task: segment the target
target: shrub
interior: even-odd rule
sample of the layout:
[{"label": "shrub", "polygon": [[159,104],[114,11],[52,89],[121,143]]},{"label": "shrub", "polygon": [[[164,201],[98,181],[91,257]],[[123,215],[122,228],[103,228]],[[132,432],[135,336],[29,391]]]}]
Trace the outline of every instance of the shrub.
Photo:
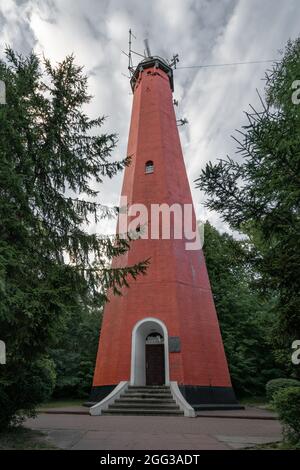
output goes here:
[{"label": "shrub", "polygon": [[40,358],[31,364],[20,363],[19,369],[16,363],[11,366],[7,365],[11,370],[8,371],[5,382],[0,378],[0,432],[6,429],[10,426],[18,425],[27,417],[31,417],[35,415],[35,407],[42,402],[50,398],[54,388],[56,375],[54,362],[46,356]]},{"label": "shrub", "polygon": [[273,398],[274,394],[278,391],[285,388],[292,387],[300,387],[300,381],[293,379],[277,378],[279,379],[274,379],[267,382],[266,387],[266,396],[270,402]]},{"label": "shrub", "polygon": [[290,442],[294,444],[300,444],[300,386],[293,387],[283,388],[277,391],[274,395],[273,402],[275,406],[276,411],[278,412],[279,418],[283,425],[283,429],[284,437]]}]

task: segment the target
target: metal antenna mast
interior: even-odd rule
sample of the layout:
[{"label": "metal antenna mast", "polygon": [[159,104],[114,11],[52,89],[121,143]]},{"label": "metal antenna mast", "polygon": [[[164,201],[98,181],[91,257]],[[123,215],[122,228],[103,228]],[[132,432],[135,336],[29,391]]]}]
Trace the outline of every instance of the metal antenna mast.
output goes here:
[{"label": "metal antenna mast", "polygon": [[137,52],[132,49],[132,36],[135,40],[136,38],[134,34],[133,34],[131,29],[129,29],[128,51],[128,53],[127,53],[122,50],[122,53],[126,55],[128,58],[128,69],[130,73],[130,77],[132,76],[135,70],[135,66],[134,66],[132,58],[132,54],[134,54],[144,59],[146,58],[145,54],[141,54]]},{"label": "metal antenna mast", "polygon": [[[145,68],[149,68],[153,61],[153,66],[162,68],[166,72],[169,77],[170,83],[172,90],[174,90],[173,77],[173,71],[169,69],[176,69],[177,64],[179,60],[178,54],[174,54],[171,59],[167,60],[159,56],[155,55],[153,56],[151,52],[148,38],[144,38],[144,45],[145,49],[143,54],[132,49],[133,38],[136,39],[130,27],[129,31],[128,44],[128,53],[122,50],[122,53],[128,57],[128,64],[129,78],[125,74],[121,74],[130,79],[131,87],[133,91],[135,85],[138,73],[139,70],[143,70]],[[133,54],[137,56],[139,61],[139,65],[135,65],[133,61]],[[180,121],[180,125],[186,124],[186,120],[183,122]],[[178,102],[174,102],[174,105],[178,106]],[[139,59],[142,58],[143,60]]]},{"label": "metal antenna mast", "polygon": [[128,65],[128,69],[131,75],[133,75],[132,74],[134,70],[132,58],[132,35],[136,40],[136,38],[132,32],[130,28],[129,30],[129,43],[128,56],[129,60]]},{"label": "metal antenna mast", "polygon": [[176,65],[179,61],[179,59],[178,54],[174,54],[172,58],[169,62],[169,66],[175,69],[176,69]]},{"label": "metal antenna mast", "polygon": [[147,38],[145,40],[144,38],[145,50],[147,57],[151,57],[152,56],[151,53],[149,45],[149,42]]}]

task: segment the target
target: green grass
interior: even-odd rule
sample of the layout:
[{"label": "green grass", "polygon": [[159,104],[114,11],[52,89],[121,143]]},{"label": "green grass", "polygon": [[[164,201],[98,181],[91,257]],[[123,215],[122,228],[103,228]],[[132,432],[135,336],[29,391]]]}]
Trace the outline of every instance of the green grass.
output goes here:
[{"label": "green grass", "polygon": [[241,398],[238,400],[241,405],[250,406],[254,406],[263,408],[270,411],[275,411],[273,405],[269,403],[268,402],[266,397],[264,396],[257,396],[259,397],[253,396],[248,396],[250,397],[245,397]]},{"label": "green grass", "polygon": [[53,408],[72,407],[75,406],[80,406],[84,403],[85,399],[63,399],[59,400],[54,400],[44,403],[40,404],[37,408],[39,409],[37,410]]},{"label": "green grass", "polygon": [[0,433],[0,450],[57,450],[58,448],[48,441],[46,435],[39,431],[32,430],[19,426],[20,427],[12,428],[5,432]]},{"label": "green grass", "polygon": [[248,396],[250,397],[245,397],[241,398],[238,400],[240,404],[252,406],[257,405],[265,405],[267,404],[267,400],[265,396]]},{"label": "green grass", "polygon": [[300,448],[300,444],[296,445],[285,441],[279,441],[281,442],[276,442],[272,443],[264,444],[257,445],[247,449],[252,450],[299,450]]}]

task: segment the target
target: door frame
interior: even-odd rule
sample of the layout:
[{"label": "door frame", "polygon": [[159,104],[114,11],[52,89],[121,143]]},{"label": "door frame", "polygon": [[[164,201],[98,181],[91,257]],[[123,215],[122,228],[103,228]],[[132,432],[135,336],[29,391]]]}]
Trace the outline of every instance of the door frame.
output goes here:
[{"label": "door frame", "polygon": [[147,335],[155,331],[159,333],[164,337],[164,353],[165,375],[165,385],[170,385],[169,368],[169,355],[168,332],[166,325],[160,320],[154,317],[146,317],[136,323],[132,331],[131,365],[131,369],[130,384],[141,386],[146,385],[146,373],[145,350],[145,343]]}]

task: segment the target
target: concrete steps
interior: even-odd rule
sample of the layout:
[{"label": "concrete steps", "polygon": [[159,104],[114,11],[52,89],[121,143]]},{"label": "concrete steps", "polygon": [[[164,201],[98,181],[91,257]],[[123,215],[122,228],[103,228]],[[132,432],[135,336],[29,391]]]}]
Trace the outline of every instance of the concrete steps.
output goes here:
[{"label": "concrete steps", "polygon": [[[172,396],[167,394],[156,394],[146,393],[142,392],[144,393],[126,394],[126,396],[126,398],[134,400],[135,399],[150,399],[163,400],[172,399]],[[124,398],[125,394],[123,394],[120,396]]]},{"label": "concrete steps", "polygon": [[164,404],[158,403],[143,403],[142,401],[137,403],[124,401],[125,402],[119,401],[111,405],[110,409],[132,408],[137,409],[135,408],[154,409],[152,408],[159,409],[163,409],[170,410],[174,409],[177,410],[178,406],[172,402]]},{"label": "concrete steps", "polygon": [[183,412],[178,409],[178,411],[172,410],[145,409],[141,408],[137,409],[110,409],[110,408],[107,410],[103,410],[102,413],[104,415],[154,415],[163,416],[161,415],[170,416],[182,416]]},{"label": "concrete steps", "polygon": [[162,400],[156,399],[148,399],[150,398],[144,399],[130,399],[125,396],[126,397],[115,400],[114,404],[120,404],[125,403],[129,405],[132,404],[136,404],[143,405],[141,404],[148,405],[161,404],[162,406],[166,406],[174,403],[174,399],[166,399]]},{"label": "concrete steps", "polygon": [[129,386],[125,393],[124,393],[117,399],[113,403],[109,405],[108,409],[102,411],[103,415],[166,415],[173,416],[184,415],[176,403],[168,386],[144,386],[140,387],[134,386]]},{"label": "concrete steps", "polygon": [[133,392],[137,390],[139,391],[143,391],[143,390],[148,392],[150,391],[154,393],[157,392],[170,392],[170,387],[169,387],[166,385],[146,385],[139,387],[135,385],[129,385],[127,392]]}]

